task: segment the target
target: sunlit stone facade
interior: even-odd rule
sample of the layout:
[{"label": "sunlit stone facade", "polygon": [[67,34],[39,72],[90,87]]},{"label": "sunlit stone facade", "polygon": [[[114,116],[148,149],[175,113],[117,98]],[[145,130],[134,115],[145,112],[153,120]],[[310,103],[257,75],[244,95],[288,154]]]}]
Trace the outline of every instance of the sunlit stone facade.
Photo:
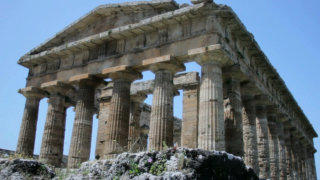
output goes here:
[{"label": "sunlit stone facade", "polygon": [[[171,0],[136,2],[100,6],[63,30],[55,36],[26,54],[17,63],[29,69],[26,88],[19,90],[27,99],[18,142],[17,153],[31,155],[33,151],[39,101],[45,97],[49,98],[49,105],[40,156],[41,161],[57,166],[61,165],[67,107],[74,107],[76,113],[71,141],[68,166],[72,168],[89,159],[91,140],[93,115],[98,113],[99,123],[96,151],[96,158],[109,158],[124,151],[162,150],[167,146],[178,146],[211,150],[226,151],[242,157],[247,165],[252,167],[259,177],[265,179],[316,179],[314,156],[315,150],[313,140],[317,134],[280,77],[258,45],[252,34],[248,32],[237,16],[230,7],[216,4],[209,0],[194,0],[192,5],[179,5]],[[177,135],[177,131],[174,127],[173,113],[174,109],[173,99],[180,89],[183,93],[183,116],[181,122],[181,134]],[[149,118],[139,118],[143,115],[142,104],[148,94],[154,94]],[[195,62],[201,66],[201,72],[185,72],[184,63]],[[142,71],[151,71],[156,75],[154,80],[134,82],[142,77]],[[148,119],[148,126],[141,126],[140,119]]]}]

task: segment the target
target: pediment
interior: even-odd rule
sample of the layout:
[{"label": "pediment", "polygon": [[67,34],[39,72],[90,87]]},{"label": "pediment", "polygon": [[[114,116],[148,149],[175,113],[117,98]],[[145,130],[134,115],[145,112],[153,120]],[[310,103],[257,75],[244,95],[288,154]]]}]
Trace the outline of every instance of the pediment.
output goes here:
[{"label": "pediment", "polygon": [[54,36],[30,51],[25,55],[32,55],[52,48],[60,45],[78,40],[82,38],[118,27],[130,24],[139,22],[141,20],[166,12],[178,9],[178,4],[173,0],[154,0],[152,1],[141,1],[122,3],[101,5],[96,8],[80,18],[65,28]]}]

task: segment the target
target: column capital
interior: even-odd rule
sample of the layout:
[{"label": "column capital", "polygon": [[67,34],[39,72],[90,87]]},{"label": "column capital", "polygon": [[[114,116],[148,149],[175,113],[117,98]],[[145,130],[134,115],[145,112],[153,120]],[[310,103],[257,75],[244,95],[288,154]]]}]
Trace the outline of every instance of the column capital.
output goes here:
[{"label": "column capital", "polygon": [[158,71],[165,70],[169,71],[173,74],[174,74],[178,72],[184,71],[185,69],[185,68],[184,64],[179,63],[175,62],[170,62],[168,63],[160,63],[154,64],[150,66],[150,70],[154,73],[156,73]]},{"label": "column capital", "polygon": [[268,105],[267,104],[266,109],[268,116],[277,116],[278,112],[278,108],[274,105]]},{"label": "column capital", "polygon": [[124,71],[120,71],[109,74],[109,78],[110,78],[114,81],[123,79],[126,80],[132,81],[140,79],[142,79],[142,74],[139,72],[132,70],[128,70]]},{"label": "column capital", "polygon": [[252,98],[255,96],[259,95],[260,94],[254,83],[255,82],[247,81],[246,82],[242,82],[241,85],[241,93],[242,97],[247,98],[247,97]]},{"label": "column capital", "polygon": [[105,97],[101,97],[97,100],[100,102],[110,102],[112,97],[113,96],[103,96]]},{"label": "column capital", "polygon": [[76,90],[75,89],[72,85],[65,83],[55,80],[57,81],[52,81],[45,83],[41,84],[41,88],[50,93],[51,94],[58,94],[63,96],[67,96],[65,95],[69,93],[68,92],[72,93]]},{"label": "column capital", "polygon": [[48,95],[45,91],[40,88],[32,86],[29,86],[18,90],[18,94],[19,93],[25,96],[26,97],[35,97],[41,99]]},{"label": "column capital", "polygon": [[222,73],[223,75],[223,79],[227,82],[233,81],[236,82],[240,82],[246,79],[246,78],[243,73],[242,73],[240,69],[240,65],[231,65],[233,66],[229,66],[223,67],[222,72],[224,73]]},{"label": "column capital", "polygon": [[223,65],[224,64],[219,61],[215,61],[212,57],[211,59],[206,56],[203,56],[203,57],[196,60],[197,63],[202,66],[209,65],[214,65],[220,67],[221,69]]},{"label": "column capital", "polygon": [[103,78],[100,78],[95,76],[91,74],[79,74],[81,75],[72,76],[69,80],[69,81],[71,84],[75,84],[79,86],[93,86],[93,87],[97,86],[101,84],[105,84],[106,86],[107,82],[104,81]]},{"label": "column capital", "polygon": [[132,102],[142,103],[147,97],[147,95],[146,94],[138,93],[136,94],[131,95],[130,99],[131,99]]},{"label": "column capital", "polygon": [[257,106],[264,107],[265,110],[269,104],[270,106],[269,97],[267,95],[261,94],[260,95],[256,95],[255,97],[255,101]]},{"label": "column capital", "polygon": [[224,47],[220,44],[216,44],[212,45],[209,45],[209,46],[192,49],[188,51],[188,54],[190,58],[196,59],[196,62],[201,65],[207,64],[214,63],[220,66],[233,64],[230,60],[229,56]]}]

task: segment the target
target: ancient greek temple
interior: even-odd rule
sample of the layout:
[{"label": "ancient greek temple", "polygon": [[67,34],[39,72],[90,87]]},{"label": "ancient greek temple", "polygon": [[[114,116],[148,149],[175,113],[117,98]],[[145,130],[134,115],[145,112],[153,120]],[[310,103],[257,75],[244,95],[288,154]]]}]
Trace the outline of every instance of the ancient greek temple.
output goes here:
[{"label": "ancient greek temple", "polygon": [[[48,98],[48,111],[41,143],[40,161],[59,167],[62,160],[67,107],[75,107],[75,116],[68,159],[68,168],[77,168],[81,162],[89,160],[92,137],[93,116],[97,114],[99,121],[96,145],[96,159],[110,158],[120,153],[129,151],[133,152],[159,150],[169,147],[177,146],[210,150],[225,151],[243,158],[247,166],[251,166],[261,179],[316,179],[314,154],[316,150],[313,141],[317,134],[279,75],[250,33],[230,7],[216,4],[209,0],[192,0],[192,5],[178,4],[172,0],[147,1],[102,5],[93,10],[20,58],[18,63],[29,69],[26,86],[18,91],[26,97],[26,102],[16,152],[25,155],[32,155],[34,151],[35,137],[40,99]],[[181,121],[175,120],[173,114],[174,109],[173,98],[183,91],[183,116]],[[201,72],[185,72],[185,64],[189,62],[197,62],[201,67]],[[143,71],[152,71],[155,75],[154,80],[144,81],[135,81],[142,78]],[[149,94],[153,95],[152,106],[145,106],[144,101]],[[181,122],[180,131],[174,124]],[[147,113],[142,117],[143,109],[148,109]],[[142,118],[148,122],[141,123]]]}]

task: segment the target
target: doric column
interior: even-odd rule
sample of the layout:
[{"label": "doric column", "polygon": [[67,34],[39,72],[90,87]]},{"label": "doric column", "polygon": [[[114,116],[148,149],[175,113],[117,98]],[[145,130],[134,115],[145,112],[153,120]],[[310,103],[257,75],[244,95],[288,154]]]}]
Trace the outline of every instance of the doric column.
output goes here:
[{"label": "doric column", "polygon": [[306,146],[307,148],[307,143],[303,141],[304,142],[300,145],[304,148],[301,148],[302,164],[302,175],[304,180],[306,180],[311,179],[308,176],[308,165],[307,161],[308,161],[307,155],[307,151]]},{"label": "doric column", "polygon": [[298,163],[299,161],[297,155],[297,151],[296,147],[297,148],[295,144],[296,144],[295,140],[296,141],[293,136],[290,137],[291,143],[291,147],[292,151],[291,156],[293,167],[292,165],[293,169],[292,167],[293,173],[293,179],[299,179],[299,172],[298,168],[299,170]]},{"label": "doric column", "polygon": [[258,152],[257,142],[256,121],[256,114],[255,103],[254,98],[250,97],[248,98],[244,98],[243,103],[242,113],[243,127],[243,132],[244,152],[244,160],[246,165],[252,167],[256,173],[258,175],[259,175],[259,171]]},{"label": "doric column", "polygon": [[151,69],[155,74],[155,82],[153,94],[153,99],[151,111],[150,128],[149,135],[149,139],[148,150],[163,150],[164,146],[172,147],[173,145],[173,102],[174,94],[175,90],[173,84],[173,77],[175,73],[181,70],[185,70],[183,65],[166,64],[158,64],[155,66],[151,67]]},{"label": "doric column", "polygon": [[263,104],[259,104],[256,108],[256,120],[257,138],[258,150],[259,170],[259,178],[263,179],[267,179],[270,178],[270,173],[269,154],[269,149],[268,130],[268,123],[266,113],[266,109],[264,105]]},{"label": "doric column", "polygon": [[43,134],[40,154],[39,159],[41,162],[55,166],[60,167],[62,162],[63,154],[63,149],[65,133],[66,109],[67,108],[66,97],[65,95],[68,90],[72,89],[72,87],[66,84],[61,83],[56,81],[47,83],[41,85],[42,88],[49,92],[50,95],[48,101],[48,108],[46,121]]},{"label": "doric column", "polygon": [[140,120],[141,110],[142,112],[141,106],[143,102],[147,97],[148,96],[141,94],[137,94],[139,95],[132,95],[131,98],[130,108],[129,123],[128,145],[128,151],[133,152],[137,152],[139,148],[140,132]]},{"label": "doric column", "polygon": [[317,179],[316,170],[315,164],[314,153],[317,151],[313,148],[315,147],[309,147],[307,150],[308,156],[307,156],[309,164],[309,179],[311,180],[315,180]]},{"label": "doric column", "polygon": [[279,156],[278,155],[279,163],[279,170],[280,180],[286,180],[287,178],[287,165],[286,152],[285,139],[283,123],[282,122],[278,122],[276,123],[277,129],[278,138]]},{"label": "doric column", "polygon": [[74,83],[78,88],[76,96],[75,118],[73,126],[72,134],[69,152],[68,159],[68,168],[77,168],[81,163],[89,160],[90,155],[92,134],[92,129],[94,110],[95,87],[102,82],[98,79],[88,76],[83,77],[81,76],[76,76],[71,78],[70,77],[70,82]]},{"label": "doric column", "polygon": [[202,74],[200,86],[199,111],[199,118],[198,141],[198,148],[207,150],[211,150],[224,151],[225,149],[224,113],[223,100],[223,85],[221,65],[213,60],[211,61],[202,61],[198,63],[202,66]]},{"label": "doric column", "polygon": [[284,132],[285,144],[285,148],[286,164],[287,180],[293,180],[294,178],[293,169],[292,154],[291,136],[291,135],[290,131],[288,127],[284,126]]},{"label": "doric column", "polygon": [[226,97],[224,101],[224,105],[225,133],[225,141],[226,151],[229,153],[239,156],[243,157],[244,153],[243,144],[243,140],[242,117],[242,107],[240,87],[240,80],[236,78],[236,76],[230,73],[230,74],[225,83],[224,86],[226,93],[225,92]]},{"label": "doric column", "polygon": [[40,87],[49,92],[48,107],[47,117],[43,133],[40,153],[39,160],[44,163],[59,167],[61,166],[63,154],[63,150],[64,136],[66,120],[66,107],[67,109],[66,97],[67,91],[74,89],[70,85],[66,84],[56,81],[45,83]]},{"label": "doric column", "polygon": [[191,148],[197,148],[198,134],[198,124],[199,104],[199,85],[195,85],[193,86],[185,87],[183,90],[183,113],[182,118],[181,139],[181,145],[182,147]]},{"label": "doric column", "polygon": [[109,97],[104,97],[99,99],[99,103],[98,128],[95,153],[95,158],[98,159],[102,158],[105,144],[106,136],[106,131],[107,123],[110,112],[110,104],[111,96],[107,96]]},{"label": "doric column", "polygon": [[273,179],[279,179],[279,146],[277,130],[277,123],[276,125],[277,120],[276,113],[276,109],[272,107],[268,107],[267,115],[268,123],[268,129],[269,149],[269,153],[270,173],[270,178]]},{"label": "doric column", "polygon": [[112,73],[108,76],[113,80],[114,86],[113,84],[113,89],[112,96],[110,104],[110,112],[107,123],[106,132],[106,139],[105,143],[104,154],[106,158],[111,157],[116,154],[123,152],[127,150],[128,140],[129,123],[130,101],[130,87],[132,82],[136,79],[141,78],[141,74],[136,72],[131,71],[127,70],[129,71],[124,71]]},{"label": "doric column", "polygon": [[302,168],[302,163],[301,152],[301,148],[300,144],[299,139],[296,138],[295,141],[294,146],[295,144],[295,152],[297,167],[297,176],[299,180],[301,180],[303,179],[302,176],[303,178],[302,173],[303,175]]},{"label": "doric column", "polygon": [[26,101],[22,121],[20,128],[20,130],[16,151],[16,153],[19,154],[32,157],[33,156],[35,140],[36,130],[38,117],[39,103],[41,99],[45,96],[44,92],[38,88],[34,87],[26,87],[28,88],[20,89],[19,92],[20,93],[26,97]]},{"label": "doric column", "polygon": [[[306,179],[308,179],[308,180],[312,178],[310,171],[311,168],[309,154],[309,148],[306,148],[304,152],[305,152],[305,161],[306,173],[305,171],[306,175]],[[308,145],[305,146],[308,147]]]}]

